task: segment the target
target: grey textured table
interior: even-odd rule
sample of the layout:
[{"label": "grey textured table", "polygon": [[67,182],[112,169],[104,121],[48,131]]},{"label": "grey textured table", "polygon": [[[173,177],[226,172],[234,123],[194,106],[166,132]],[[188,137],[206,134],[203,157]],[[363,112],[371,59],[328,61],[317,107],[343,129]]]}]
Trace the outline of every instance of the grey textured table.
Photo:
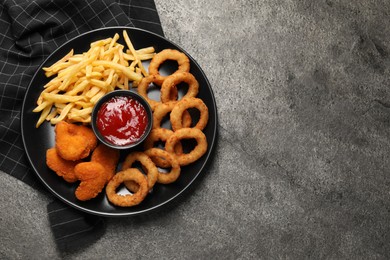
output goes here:
[{"label": "grey textured table", "polygon": [[390,257],[390,143],[390,75],[388,66],[390,61],[390,1],[346,1],[334,0],[312,1],[222,1],[182,0],[173,2],[158,0],[156,3],[166,36],[189,52],[205,71],[215,93],[219,116],[219,139],[215,157],[208,172],[190,195],[184,197],[177,206],[159,213],[131,218],[109,219],[105,236],[94,244],[79,251],[63,255],[56,251],[46,214],[47,195],[36,191],[4,173],[0,174],[0,258],[17,258],[54,259],[58,258],[81,259],[109,258],[114,259],[208,259],[212,258],[233,259],[302,259],[343,258],[357,259],[385,259]]}]

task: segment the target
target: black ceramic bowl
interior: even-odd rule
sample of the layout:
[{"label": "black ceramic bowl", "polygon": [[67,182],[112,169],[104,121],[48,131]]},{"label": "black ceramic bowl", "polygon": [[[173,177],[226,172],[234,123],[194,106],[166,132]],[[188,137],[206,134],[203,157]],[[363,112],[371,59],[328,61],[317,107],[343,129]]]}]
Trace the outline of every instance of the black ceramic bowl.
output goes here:
[{"label": "black ceramic bowl", "polygon": [[[116,90],[106,94],[106,95],[99,99],[100,100],[96,103],[92,112],[91,121],[91,125],[93,130],[99,141],[112,148],[117,149],[129,149],[134,148],[141,144],[149,134],[152,128],[153,120],[152,110],[147,101],[141,96],[137,93],[133,91],[129,90]],[[146,127],[143,134],[135,141],[128,144],[123,145],[115,144],[111,142],[103,135],[99,129],[97,122],[98,118],[98,112],[106,102],[110,101],[113,97],[130,97],[134,99],[140,103],[145,109],[148,120]]]}]

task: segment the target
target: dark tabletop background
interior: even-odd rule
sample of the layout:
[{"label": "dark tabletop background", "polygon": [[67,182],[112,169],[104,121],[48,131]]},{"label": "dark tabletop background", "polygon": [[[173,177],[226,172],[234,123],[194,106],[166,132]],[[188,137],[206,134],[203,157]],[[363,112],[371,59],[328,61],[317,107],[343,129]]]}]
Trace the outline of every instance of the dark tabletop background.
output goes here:
[{"label": "dark tabletop background", "polygon": [[204,177],[178,205],[154,214],[129,218],[108,219],[106,233],[95,243],[75,252],[61,254],[57,251],[48,223],[46,206],[51,197],[4,173],[0,173],[0,258],[16,258],[53,259],[59,258],[78,259],[112,258],[185,259],[216,257],[227,259],[286,259],[341,259],[390,259],[390,130],[390,1],[380,1],[295,0],[287,1],[201,1],[178,0],[174,2],[155,0],[166,37],[188,51],[204,70],[214,90],[219,116],[219,139],[214,160]]}]

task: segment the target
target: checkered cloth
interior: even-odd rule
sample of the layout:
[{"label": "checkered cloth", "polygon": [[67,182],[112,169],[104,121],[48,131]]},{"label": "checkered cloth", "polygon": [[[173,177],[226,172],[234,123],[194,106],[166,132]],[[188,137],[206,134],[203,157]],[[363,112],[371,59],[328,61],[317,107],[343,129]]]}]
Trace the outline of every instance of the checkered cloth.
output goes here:
[{"label": "checkered cloth", "polygon": [[[36,188],[40,189],[40,185],[27,160],[22,142],[20,128],[20,117],[22,102],[28,85],[33,75],[45,58],[63,43],[82,33],[99,28],[113,26],[128,26],[142,28],[163,35],[158,14],[153,0],[83,0],[5,0],[0,3],[0,170],[11,175]],[[83,239],[79,244],[84,245],[98,237],[102,232],[104,225],[103,219],[85,214],[65,206],[62,202],[56,201],[48,205],[49,220],[59,249],[73,249],[79,239]]]}]

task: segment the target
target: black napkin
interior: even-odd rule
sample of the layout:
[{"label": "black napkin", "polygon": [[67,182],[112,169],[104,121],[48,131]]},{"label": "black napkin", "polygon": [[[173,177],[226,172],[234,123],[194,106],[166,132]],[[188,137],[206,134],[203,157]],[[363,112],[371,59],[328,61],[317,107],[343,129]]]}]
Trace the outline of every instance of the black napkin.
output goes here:
[{"label": "black napkin", "polygon": [[[13,176],[38,189],[41,187],[27,160],[21,139],[20,116],[22,102],[28,85],[33,75],[45,58],[58,47],[70,39],[82,33],[98,28],[114,26],[128,26],[142,28],[163,35],[159,17],[153,0],[95,0],[91,1],[83,0],[27,0],[23,1],[5,0],[0,3],[0,170]],[[49,219],[55,240],[60,250],[73,250],[79,245],[87,245],[100,237],[104,232],[104,218],[87,214],[71,208],[56,199],[47,206]]]}]

